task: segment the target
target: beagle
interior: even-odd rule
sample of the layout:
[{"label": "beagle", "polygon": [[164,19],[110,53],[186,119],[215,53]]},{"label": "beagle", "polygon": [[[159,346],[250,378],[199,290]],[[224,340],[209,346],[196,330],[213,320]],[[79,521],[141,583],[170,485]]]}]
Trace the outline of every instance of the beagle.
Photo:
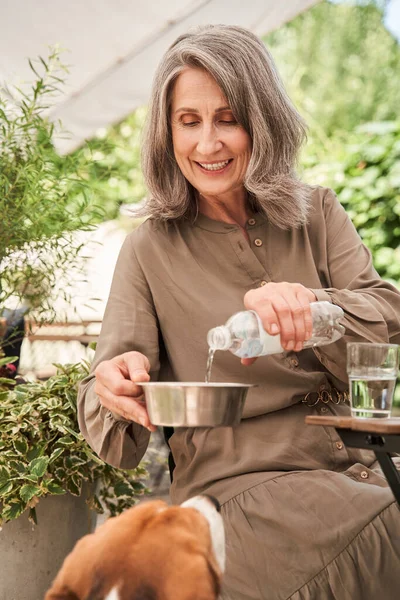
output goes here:
[{"label": "beagle", "polygon": [[222,575],[225,567],[225,547],[224,530],[218,502],[209,496],[197,496],[178,506],[169,506],[164,502],[158,500],[140,504],[115,517],[110,518],[93,533],[81,538],[67,557],[44,600],[216,600],[220,592]]}]

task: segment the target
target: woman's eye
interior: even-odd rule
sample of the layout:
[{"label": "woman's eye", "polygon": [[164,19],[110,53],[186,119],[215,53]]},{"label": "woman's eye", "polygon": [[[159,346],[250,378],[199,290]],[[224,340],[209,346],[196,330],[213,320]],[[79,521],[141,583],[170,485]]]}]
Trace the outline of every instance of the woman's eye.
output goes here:
[{"label": "woman's eye", "polygon": [[234,125],[238,123],[234,120],[220,120],[220,123],[230,125]]},{"label": "woman's eye", "polygon": [[193,127],[198,124],[198,121],[194,121],[192,122],[184,122],[182,123],[184,127]]}]

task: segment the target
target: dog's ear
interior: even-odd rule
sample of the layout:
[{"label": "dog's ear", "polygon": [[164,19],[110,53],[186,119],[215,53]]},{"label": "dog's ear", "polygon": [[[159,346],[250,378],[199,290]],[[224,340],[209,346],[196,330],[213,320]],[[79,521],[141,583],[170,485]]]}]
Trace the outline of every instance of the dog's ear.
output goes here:
[{"label": "dog's ear", "polygon": [[105,595],[104,590],[104,580],[95,572],[89,593],[84,591],[78,595],[70,589],[67,585],[58,583],[56,578],[51,589],[47,593],[44,600],[83,600],[83,596],[85,600],[104,600]]},{"label": "dog's ear", "polygon": [[105,596],[104,587],[104,581],[102,577],[95,571],[91,589],[86,599],[86,595],[84,600],[104,600]]},{"label": "dog's ear", "polygon": [[221,571],[217,562],[214,557],[209,556],[207,562],[208,567],[213,587],[213,590],[215,594],[215,600],[218,599],[221,592],[222,576]]},{"label": "dog's ear", "polygon": [[63,588],[52,588],[46,593],[45,600],[80,600],[74,592],[64,586]]},{"label": "dog's ear", "polygon": [[213,586],[213,590],[215,593],[215,600],[219,598],[221,591],[221,578],[214,570],[210,568],[210,571],[212,579]]}]

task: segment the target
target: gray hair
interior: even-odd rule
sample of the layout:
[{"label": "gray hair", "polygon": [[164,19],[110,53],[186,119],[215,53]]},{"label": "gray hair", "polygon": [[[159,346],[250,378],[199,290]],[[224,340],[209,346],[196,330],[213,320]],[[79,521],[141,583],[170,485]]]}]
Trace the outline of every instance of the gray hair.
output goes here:
[{"label": "gray hair", "polygon": [[235,118],[252,138],[252,152],[244,182],[253,209],[265,213],[271,223],[281,228],[299,227],[307,222],[311,188],[297,178],[294,169],[299,149],[306,136],[306,125],[289,99],[271,56],[262,41],[248,30],[237,26],[210,25],[200,27],[180,36],[165,53],[155,75],[142,146],[142,166],[145,179],[150,194],[145,206],[139,213],[161,219],[194,218],[197,210],[196,192],[180,171],[174,155],[170,119],[171,98],[174,83],[181,72],[187,67],[202,68],[214,78],[225,96]]}]

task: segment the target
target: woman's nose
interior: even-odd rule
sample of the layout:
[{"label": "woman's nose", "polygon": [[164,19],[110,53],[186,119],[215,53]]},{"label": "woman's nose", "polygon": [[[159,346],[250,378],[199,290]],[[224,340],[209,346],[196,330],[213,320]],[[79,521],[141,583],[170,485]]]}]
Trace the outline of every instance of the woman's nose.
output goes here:
[{"label": "woman's nose", "polygon": [[197,148],[198,153],[205,157],[210,156],[221,150],[223,144],[219,139],[217,133],[214,128],[210,127],[203,127],[200,133],[200,137],[198,141]]}]

